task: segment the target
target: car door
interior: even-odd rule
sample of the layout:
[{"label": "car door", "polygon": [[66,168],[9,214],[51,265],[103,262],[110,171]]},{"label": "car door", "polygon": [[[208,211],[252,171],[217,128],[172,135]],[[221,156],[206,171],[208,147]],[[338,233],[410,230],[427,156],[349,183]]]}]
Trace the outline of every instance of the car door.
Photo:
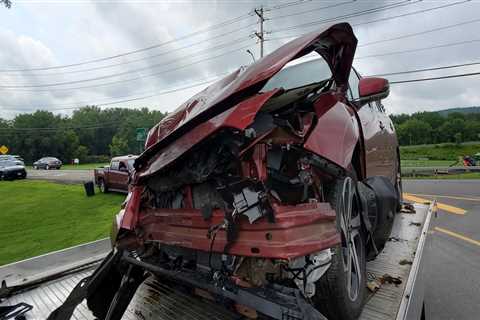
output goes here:
[{"label": "car door", "polygon": [[46,167],[47,162],[46,158],[41,158],[39,161],[40,165],[39,163],[39,168],[45,169]]},{"label": "car door", "polygon": [[129,173],[127,161],[120,161],[119,165],[118,178],[118,189],[124,190],[128,190],[128,187]]},{"label": "car door", "polygon": [[[369,103],[362,106],[357,112],[359,117],[363,134],[365,151],[366,173],[367,177],[379,175],[385,175],[386,171],[384,167],[384,134],[382,130],[383,123],[377,111],[376,107],[373,104]],[[354,101],[359,99],[359,91],[358,87],[360,78],[354,69],[351,70],[349,81],[349,88],[350,86],[349,98]]]}]

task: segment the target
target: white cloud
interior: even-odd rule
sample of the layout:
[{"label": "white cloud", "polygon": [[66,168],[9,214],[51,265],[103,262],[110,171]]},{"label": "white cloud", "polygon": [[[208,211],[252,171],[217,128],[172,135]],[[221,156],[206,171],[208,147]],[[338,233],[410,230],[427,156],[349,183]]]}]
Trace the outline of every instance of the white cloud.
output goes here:
[{"label": "white cloud", "polygon": [[[182,1],[166,2],[144,1],[112,2],[108,1],[36,2],[18,2],[10,10],[0,9],[0,68],[24,68],[68,64],[117,54],[165,42],[248,12],[261,4],[267,7],[277,5],[278,1],[212,1]],[[61,70],[50,70],[29,75],[0,74],[0,83],[33,85],[81,80],[141,69],[145,70],[96,81],[53,87],[39,88],[48,92],[27,92],[0,90],[0,117],[10,118],[16,113],[5,109],[9,106],[17,106],[19,111],[29,111],[41,106],[69,105],[79,101],[112,101],[128,95],[136,96],[144,92],[158,92],[186,85],[203,78],[208,78],[252,61],[242,46],[247,45],[257,54],[259,49],[254,39],[247,39],[256,26],[248,26],[257,20],[253,15],[244,20],[179,41],[174,41],[158,48],[112,60]],[[452,106],[466,106],[480,104],[480,94],[476,89],[480,83],[475,77],[412,84],[392,85],[391,96],[384,102],[390,112],[414,112],[420,110],[436,110]],[[480,8],[480,3],[472,2],[462,5],[413,16],[354,27],[360,44],[474,19]],[[480,43],[454,47],[357,60],[355,65],[364,75],[475,61]],[[332,2],[308,1],[304,4],[266,12],[265,30],[273,32],[266,38],[311,31],[323,25],[281,32],[274,32],[287,27],[383,5],[392,1],[358,1],[331,9],[315,10]],[[410,49],[477,38],[476,32],[480,22],[453,29],[359,48],[356,56],[362,56]],[[128,106],[146,106],[169,112],[204,86],[191,89],[123,105]],[[425,1],[396,9],[349,19],[352,24],[445,4],[444,2]],[[476,69],[472,68],[389,77],[391,80],[430,76]],[[129,61],[143,58],[147,59],[136,62],[99,70],[75,73],[62,73]],[[170,72],[161,72],[236,49],[233,53]],[[153,73],[160,73],[156,76],[105,86],[95,86],[102,83],[144,76]],[[266,41],[266,51],[270,52],[287,40]],[[215,48],[242,37],[247,40],[222,48]],[[92,88],[69,90],[52,90],[56,88],[74,88],[91,84]],[[281,16],[298,12],[307,13],[281,18]],[[149,60],[148,56],[165,53]],[[224,32],[229,35],[214,38]],[[190,44],[191,48],[181,49]]]}]

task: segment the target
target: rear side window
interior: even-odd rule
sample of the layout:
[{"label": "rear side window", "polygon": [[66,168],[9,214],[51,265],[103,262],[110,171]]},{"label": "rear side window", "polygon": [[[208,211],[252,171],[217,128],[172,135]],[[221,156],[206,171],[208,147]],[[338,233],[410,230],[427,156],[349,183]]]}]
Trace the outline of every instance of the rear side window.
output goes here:
[{"label": "rear side window", "polygon": [[126,170],[127,168],[125,163],[124,162],[120,162],[119,165],[119,170]]},{"label": "rear side window", "polygon": [[133,170],[134,166],[135,159],[130,159],[130,161],[129,159],[127,163],[128,165],[128,169],[129,171]]},{"label": "rear side window", "polygon": [[111,166],[110,166],[112,170],[119,170],[119,161],[112,161],[111,164]]}]

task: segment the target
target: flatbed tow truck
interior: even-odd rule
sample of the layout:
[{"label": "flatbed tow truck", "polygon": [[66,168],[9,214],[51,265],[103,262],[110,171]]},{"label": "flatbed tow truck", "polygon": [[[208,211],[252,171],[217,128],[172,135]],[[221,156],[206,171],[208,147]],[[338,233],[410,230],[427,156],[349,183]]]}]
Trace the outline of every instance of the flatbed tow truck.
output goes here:
[{"label": "flatbed tow truck", "polygon": [[[375,292],[370,289],[360,320],[380,320],[425,319],[424,300],[426,269],[430,244],[429,231],[432,227],[432,217],[435,211],[435,202],[428,204],[415,204],[411,213],[399,212],[395,220],[391,236],[384,249],[376,259],[367,263],[368,284]],[[106,239],[97,241],[58,251],[0,267],[0,280],[2,284],[0,294],[0,319],[47,319],[49,314],[62,304],[79,281],[91,274],[111,249],[110,241]],[[149,277],[145,280],[137,290],[122,319],[146,320],[151,319],[243,319],[241,315],[232,312],[208,300],[186,294],[164,283],[158,278]],[[74,312],[72,319],[95,319],[84,302]],[[10,309],[3,308],[17,306]]]}]

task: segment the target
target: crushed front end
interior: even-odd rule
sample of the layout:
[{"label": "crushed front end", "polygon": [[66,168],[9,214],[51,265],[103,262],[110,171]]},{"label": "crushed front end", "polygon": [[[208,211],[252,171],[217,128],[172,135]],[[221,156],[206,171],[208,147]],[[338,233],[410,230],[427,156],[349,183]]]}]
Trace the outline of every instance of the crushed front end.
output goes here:
[{"label": "crushed front end", "polygon": [[[304,146],[318,121],[318,112],[329,112],[320,108],[332,108],[337,102],[329,92],[325,97],[330,103],[310,103],[306,100],[304,107],[293,104],[278,113],[264,111],[274,107],[282,93],[275,91],[255,96],[204,124],[215,131],[189,149],[184,154],[147,178],[141,179],[141,173],[137,173],[131,196],[122,214],[122,226],[116,238],[115,248],[127,252],[135,252],[135,259],[129,259],[161,277],[172,273],[188,283],[216,295],[225,290],[235,292],[240,288],[244,290],[258,290],[276,286],[298,292],[304,300],[315,295],[315,283],[328,268],[331,258],[331,248],[339,244],[341,239],[336,226],[335,212],[326,198],[330,182],[346,173],[342,167],[308,150]],[[237,111],[247,105],[257,110],[251,120],[235,126]],[[228,296],[234,305],[240,304],[255,313],[260,303],[254,299],[250,302]],[[168,148],[157,157],[151,159],[150,168],[170,154]],[[194,130],[183,137],[186,145],[201,134]],[[237,289],[226,290],[225,282]],[[268,99],[261,99],[262,95],[267,95]],[[293,295],[295,302],[300,298]]]},{"label": "crushed front end", "polygon": [[[345,102],[345,93],[356,41],[349,24],[338,24],[289,43],[245,70],[226,77],[191,99],[150,131],[145,151],[136,161],[128,198],[114,224],[112,235],[114,254],[118,259],[111,263],[124,280],[111,290],[117,298],[122,287],[143,280],[136,270],[143,270],[203,297],[217,301],[249,318],[265,315],[277,319],[326,319],[312,305],[317,281],[330,267],[333,248],[341,243],[335,212],[328,200],[332,183],[345,175],[358,138],[355,113]],[[292,81],[280,71],[288,62],[314,50],[324,58],[296,69],[313,68],[303,83]],[[89,300],[102,299],[111,306],[96,313],[112,319],[113,310],[125,310],[111,305],[120,304],[111,293]]]}]

